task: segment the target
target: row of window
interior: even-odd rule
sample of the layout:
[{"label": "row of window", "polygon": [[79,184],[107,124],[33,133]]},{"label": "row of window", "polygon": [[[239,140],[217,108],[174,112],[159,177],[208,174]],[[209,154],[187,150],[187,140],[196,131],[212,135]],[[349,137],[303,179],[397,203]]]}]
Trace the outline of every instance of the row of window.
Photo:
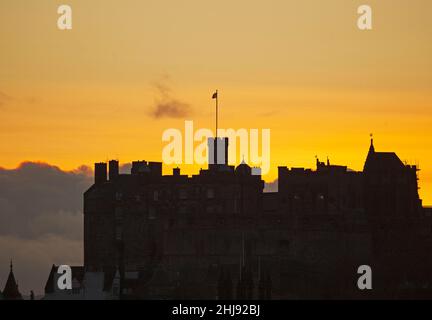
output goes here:
[{"label": "row of window", "polygon": [[[222,213],[226,210],[224,205],[220,204],[216,204],[210,205],[205,206],[205,212],[210,214],[217,213]],[[124,219],[123,211],[123,207],[116,207],[114,215],[117,223],[119,223]],[[196,210],[194,207],[186,206],[178,206],[178,214],[186,214],[189,212],[193,212]],[[148,209],[148,219],[152,220],[156,219],[157,211],[156,207],[150,206]],[[234,213],[237,213],[239,208],[239,202],[236,197],[233,202],[233,206],[232,209]]]},{"label": "row of window", "polygon": [[[179,189],[178,192],[178,198],[182,200],[188,199],[189,197],[188,190],[186,189]],[[211,199],[215,198],[215,190],[212,188],[208,188],[204,191],[206,191],[206,197],[207,199]],[[160,195],[161,192],[157,190],[154,190],[152,196],[153,201],[159,201]],[[123,200],[123,194],[120,192],[116,192],[115,197],[116,201],[120,201]],[[136,195],[134,199],[138,202],[142,200],[141,195]],[[169,190],[168,193],[170,193]]]}]

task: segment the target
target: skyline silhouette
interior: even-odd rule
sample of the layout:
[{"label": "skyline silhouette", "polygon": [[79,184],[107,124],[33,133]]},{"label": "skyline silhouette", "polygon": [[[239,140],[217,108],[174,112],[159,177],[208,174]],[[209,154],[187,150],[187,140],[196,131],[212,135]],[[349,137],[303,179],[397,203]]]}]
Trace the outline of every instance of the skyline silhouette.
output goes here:
[{"label": "skyline silhouette", "polygon": [[[38,184],[40,188],[46,189],[45,198],[41,192],[35,199],[31,201],[33,210],[26,215],[18,215],[13,219],[29,219],[30,224],[35,224],[42,229],[23,229],[26,225],[12,219],[14,213],[7,210],[3,207],[2,214],[3,218],[8,219],[12,223],[6,229],[10,231],[7,240],[10,244],[13,236],[17,236],[17,239],[28,239],[28,248],[38,253],[37,247],[46,252],[46,245],[53,246],[46,241],[55,241],[56,245],[60,246],[59,250],[54,250],[54,255],[49,255],[37,262],[32,260],[36,257],[31,254],[24,258],[21,253],[10,251],[4,241],[2,246],[4,250],[0,258],[0,263],[12,258],[17,261],[15,270],[18,266],[21,292],[27,296],[31,289],[39,296],[41,294],[42,284],[46,281],[47,265],[67,263],[74,265],[79,265],[83,264],[82,255],[83,246],[82,239],[82,192],[92,183],[94,171],[83,166],[80,171],[70,172],[63,172],[58,168],[43,164],[26,163],[21,167],[22,173],[10,171],[10,177],[5,176],[6,171],[0,169],[0,186],[4,186],[3,181],[12,181],[16,179],[17,187],[23,180],[17,179],[21,174],[30,188],[21,185],[22,190],[15,194],[4,192],[4,199],[14,206],[13,195],[18,199],[30,196],[29,191],[33,189],[31,180]],[[44,217],[45,210],[54,211],[50,221],[44,218],[44,225],[38,224],[39,216]],[[123,175],[131,172],[133,164],[122,164],[119,168],[119,172]],[[71,248],[70,240],[75,241],[74,248],[74,253],[64,256],[64,251],[60,248],[63,246]],[[56,202],[52,201],[52,188],[56,188],[62,191],[63,196],[58,197]],[[52,202],[51,208],[58,209],[42,209],[38,203]],[[0,286],[5,284],[6,275],[0,275]],[[266,183],[267,192],[276,192],[277,188],[272,188]],[[44,238],[45,243],[41,248],[37,243]],[[24,213],[29,210],[24,206],[18,211]],[[318,171],[322,163],[315,158]],[[23,246],[23,242],[12,245],[16,248]],[[46,238],[46,235],[54,235],[58,237]],[[69,197],[75,193],[74,200]],[[19,190],[16,186],[11,190]],[[299,170],[295,165],[293,170]],[[330,165],[329,158],[326,165]],[[69,179],[70,181],[62,187]]]},{"label": "skyline silhouette", "polygon": [[[156,169],[155,184],[167,193],[176,194],[164,181],[184,181],[186,188],[206,189],[202,183],[211,177],[224,182],[226,190],[237,190],[226,196],[236,209],[207,208],[206,200],[191,199],[195,212],[237,213],[241,211],[236,195],[241,195],[245,187],[241,181],[249,172],[260,173],[245,152],[236,149],[236,162],[222,168],[223,174],[215,173],[220,166],[197,163],[187,164],[185,150],[195,150],[199,141],[183,143],[183,164],[165,165],[163,133],[172,129],[179,131],[186,141],[186,121],[193,121],[195,131],[204,128],[244,128],[271,131],[270,160],[259,183],[254,177],[247,180],[255,190],[246,205],[255,204],[250,210],[258,215],[270,214],[262,222],[277,231],[255,242],[264,246],[275,240],[266,252],[275,266],[285,253],[289,256],[290,276],[260,268],[266,263],[260,254],[252,253],[253,269],[239,268],[226,256],[215,262],[206,251],[212,244],[183,245],[204,258],[208,265],[195,272],[201,276],[207,271],[213,288],[207,291],[227,297],[256,295],[267,296],[281,283],[279,276],[300,279],[305,275],[294,271],[304,268],[312,274],[315,266],[295,257],[327,261],[301,245],[310,242],[313,249],[320,246],[312,238],[328,233],[330,238],[322,237],[321,245],[332,243],[343,252],[350,251],[339,246],[345,242],[353,244],[352,252],[361,255],[362,249],[380,258],[384,246],[391,251],[399,251],[420,265],[417,254],[428,246],[432,196],[432,108],[432,39],[431,1],[417,0],[369,1],[374,28],[362,31],[358,24],[360,2],[356,0],[310,0],[297,2],[282,0],[220,0],[217,5],[202,0],[166,1],[107,0],[103,1],[72,0],[69,7],[74,27],[63,30],[58,28],[59,2],[52,0],[27,0],[25,4],[12,0],[2,0],[0,4],[0,38],[3,44],[0,54],[0,222],[0,292],[8,281],[8,291],[12,293],[17,280],[22,296],[28,297],[31,289],[39,297],[48,278],[60,264],[71,264],[81,284],[90,265],[100,265],[99,256],[84,260],[84,252],[91,252],[84,240],[87,226],[83,194],[91,186],[97,192],[110,192],[113,185],[138,198],[144,197],[146,180],[137,177]],[[107,168],[105,183],[94,185],[94,162],[103,173],[113,159],[112,165],[119,168],[119,180],[112,181]],[[116,279],[111,260],[104,279],[114,291],[111,280],[122,280],[132,287],[136,284],[121,271]],[[157,217],[153,210],[141,208],[129,199],[125,203],[144,216]],[[150,232],[144,241],[151,252],[164,252],[152,242]],[[146,281],[154,273],[136,267],[140,280]],[[235,248],[243,245],[238,235],[228,234]],[[158,258],[176,261],[179,274],[184,266],[175,258],[161,254]],[[393,246],[385,242],[396,235],[392,232],[404,234]],[[161,208],[167,227],[172,226],[168,210]],[[294,283],[289,288],[302,297],[306,293]],[[359,237],[366,243],[382,243],[383,247],[356,244]],[[107,230],[95,228],[102,238],[112,237]],[[424,243],[415,255],[410,245]],[[218,230],[220,221],[209,221],[213,230]],[[381,260],[379,273],[390,269]],[[282,287],[273,296],[287,297]],[[319,279],[308,278],[307,283],[319,285]],[[286,230],[292,239],[278,238]],[[159,269],[152,285],[163,277]],[[400,270],[388,275],[394,279],[401,275]],[[117,245],[111,256],[121,255]],[[194,219],[187,217],[181,223],[190,224]],[[281,230],[271,217],[281,220]],[[13,259],[13,278],[8,266]],[[150,293],[136,290],[142,298]],[[286,224],[284,212],[293,220]],[[189,190],[187,194],[200,194],[198,190]],[[399,261],[394,257],[388,257],[396,265]],[[183,287],[174,294],[185,294]],[[373,145],[368,139],[373,132]],[[268,253],[275,247],[280,252]],[[93,280],[100,281],[100,272]],[[176,243],[165,239],[164,244]]]},{"label": "skyline silhouette", "polygon": [[[214,138],[209,138],[209,146],[214,146],[215,151],[208,154],[209,165],[194,176],[183,175],[178,167],[169,175],[162,175],[162,162],[133,161],[130,173],[120,174],[118,160],[95,164],[94,183],[84,194],[84,277],[100,277],[99,291],[102,299],[255,299],[373,299],[432,298],[432,280],[428,271],[432,263],[428,255],[432,242],[430,209],[424,208],[418,194],[417,166],[403,164],[396,153],[376,151],[372,136],[362,172],[355,172],[344,166],[316,160],[316,169],[278,167],[278,192],[265,193],[262,178],[244,161],[236,166],[227,165],[229,140],[218,137],[221,143],[216,149]],[[374,290],[362,291],[356,284],[357,270],[361,265],[373,271]],[[65,294],[55,290],[47,292],[47,299],[56,299]],[[217,154],[223,153],[217,164],[213,162],[217,149]]]}]

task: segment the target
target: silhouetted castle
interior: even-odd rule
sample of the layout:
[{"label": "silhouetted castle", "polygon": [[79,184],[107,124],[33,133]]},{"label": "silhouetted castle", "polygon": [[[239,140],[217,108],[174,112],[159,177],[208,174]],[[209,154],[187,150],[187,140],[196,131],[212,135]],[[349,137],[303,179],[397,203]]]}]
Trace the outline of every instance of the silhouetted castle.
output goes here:
[{"label": "silhouetted castle", "polygon": [[[404,165],[395,153],[376,152],[372,140],[363,172],[354,172],[347,168],[317,161],[317,170],[279,167],[278,178],[278,192],[263,193],[264,183],[260,175],[252,174],[252,168],[243,162],[236,167],[219,162],[191,177],[184,175],[176,168],[170,176],[162,176],[162,163],[141,161],[133,162],[130,174],[119,174],[119,161],[95,164],[95,183],[84,193],[84,267],[86,272],[102,272],[106,275],[120,275],[120,294],[122,298],[167,299],[244,299],[255,298],[270,299],[309,298],[432,297],[431,261],[430,257],[432,224],[424,209],[418,195],[416,166]],[[373,290],[368,292],[357,289],[357,267],[367,264],[373,269]],[[210,157],[216,157],[216,152],[210,152]]]}]

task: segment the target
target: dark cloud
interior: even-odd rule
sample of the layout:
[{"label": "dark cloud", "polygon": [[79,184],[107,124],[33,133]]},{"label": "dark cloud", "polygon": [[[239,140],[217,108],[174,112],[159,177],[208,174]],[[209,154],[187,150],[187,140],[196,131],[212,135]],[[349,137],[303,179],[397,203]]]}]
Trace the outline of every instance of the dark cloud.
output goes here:
[{"label": "dark cloud", "polygon": [[25,162],[15,169],[10,170],[0,168],[0,287],[4,286],[8,271],[9,259],[14,259],[15,263],[16,275],[25,294],[31,289],[38,293],[42,292],[50,267],[54,263],[75,264],[82,263],[83,223],[83,192],[93,183],[92,171],[87,165],[70,172],[66,172],[56,167],[43,163]]},{"label": "dark cloud", "polygon": [[157,82],[153,83],[153,87],[158,91],[159,96],[156,101],[150,112],[150,116],[156,119],[165,118],[182,118],[188,116],[192,114],[192,109],[190,105],[174,97],[173,96],[172,91],[168,84],[164,82]]},{"label": "dark cloud", "polygon": [[188,104],[180,102],[181,101],[175,100],[170,100],[166,101],[162,101],[158,102],[155,108],[152,112],[152,116],[157,119],[162,118],[182,118],[186,116],[190,115],[189,106]]},{"label": "dark cloud", "polygon": [[81,239],[82,205],[82,192],[91,185],[92,179],[88,171],[83,171],[83,167],[73,172],[65,172],[57,167],[42,163],[24,162],[16,169],[10,170],[0,169],[0,219],[8,223],[0,223],[0,235],[11,235],[28,239],[35,239],[47,235],[58,235],[72,239]]}]

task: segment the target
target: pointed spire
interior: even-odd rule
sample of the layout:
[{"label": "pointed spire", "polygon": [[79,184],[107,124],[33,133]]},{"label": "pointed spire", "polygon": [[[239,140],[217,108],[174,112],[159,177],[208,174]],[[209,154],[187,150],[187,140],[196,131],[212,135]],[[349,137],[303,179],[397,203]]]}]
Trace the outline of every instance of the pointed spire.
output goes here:
[{"label": "pointed spire", "polygon": [[374,145],[373,142],[374,142],[373,137],[373,133],[370,134],[371,141],[369,151],[369,153],[374,153],[375,151]]},{"label": "pointed spire", "polygon": [[363,171],[367,171],[373,161],[373,160],[375,157],[375,151],[373,137],[373,133],[370,133],[370,138],[371,138],[370,142],[370,146],[366,159],[364,166]]},{"label": "pointed spire", "polygon": [[6,284],[3,290],[3,298],[7,300],[17,300],[17,299],[21,300],[23,298],[22,297],[18,289],[18,284],[14,276],[13,269],[13,264],[11,259],[10,264],[10,272],[6,282]]}]

